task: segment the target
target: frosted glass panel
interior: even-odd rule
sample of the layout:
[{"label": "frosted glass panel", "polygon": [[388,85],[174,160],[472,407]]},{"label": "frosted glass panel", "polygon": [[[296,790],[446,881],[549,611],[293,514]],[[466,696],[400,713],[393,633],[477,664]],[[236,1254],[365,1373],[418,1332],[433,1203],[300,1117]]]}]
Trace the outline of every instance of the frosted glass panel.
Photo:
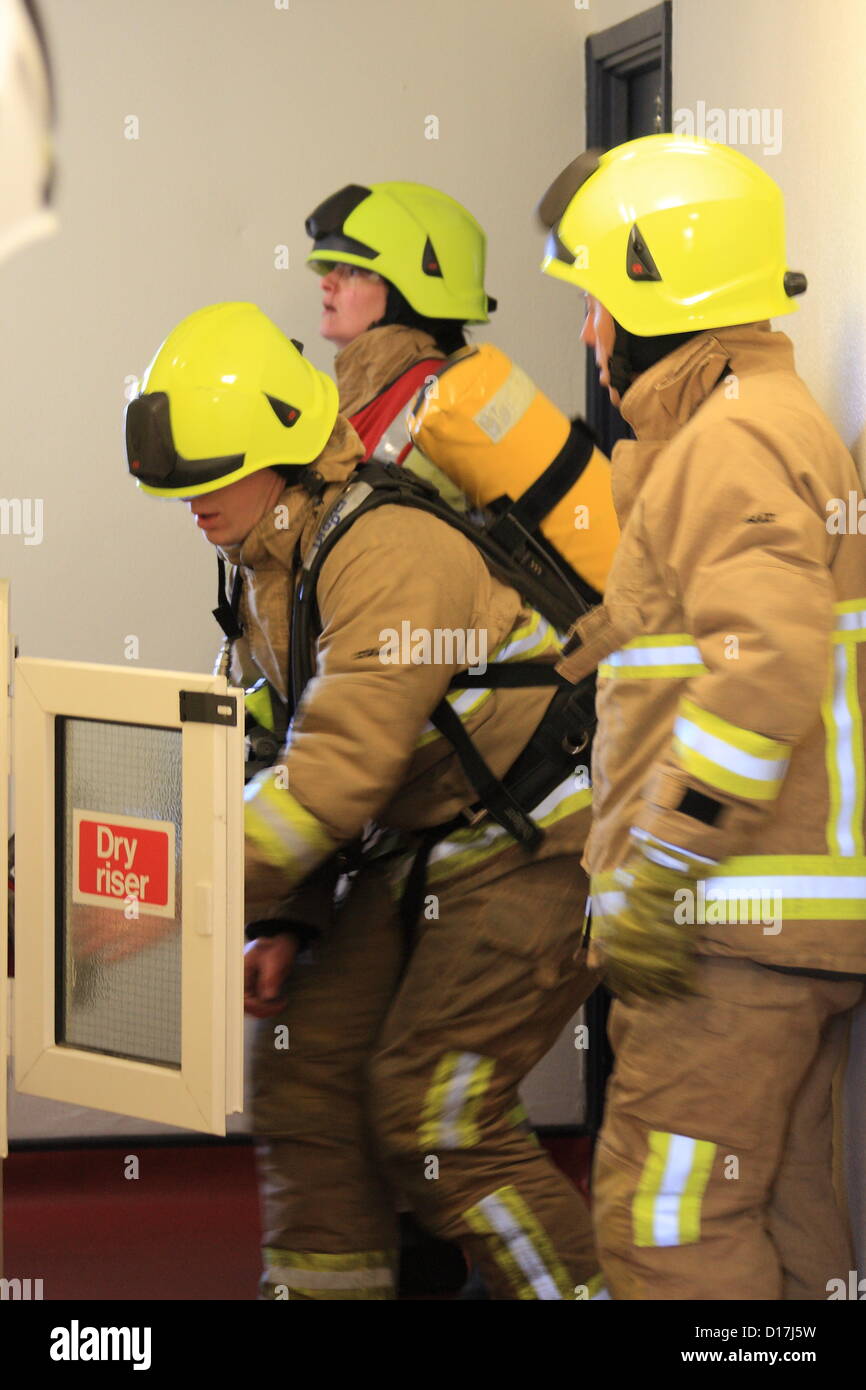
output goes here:
[{"label": "frosted glass panel", "polygon": [[57,718],[57,808],[59,884],[57,957],[58,973],[57,1043],[172,1067],[181,1063],[181,954],[182,732],[177,730],[71,718]]}]

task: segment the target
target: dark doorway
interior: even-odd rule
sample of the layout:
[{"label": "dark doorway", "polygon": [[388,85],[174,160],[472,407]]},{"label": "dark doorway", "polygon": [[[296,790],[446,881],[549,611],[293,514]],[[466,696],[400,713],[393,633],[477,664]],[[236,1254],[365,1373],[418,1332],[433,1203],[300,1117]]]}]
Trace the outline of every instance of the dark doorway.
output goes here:
[{"label": "dark doorway", "polygon": [[[672,37],[671,0],[666,1],[586,40],[587,146],[610,148],[631,139],[672,129],[671,41]],[[586,416],[608,456],[617,439],[633,437],[631,431],[611,405],[606,391],[599,386],[593,354],[588,352],[587,373]]]},{"label": "dark doorway", "polygon": [[[672,129],[671,31],[671,2],[667,1],[589,38],[586,43],[587,145],[609,148],[631,139]],[[591,1133],[598,1133],[603,1115],[605,1086],[614,1061],[607,1039],[607,1019],[612,999],[603,985],[594,991],[585,1008],[591,1043],[588,1053],[587,1123]],[[634,438],[632,432],[611,404],[606,390],[599,386],[594,354],[587,352],[586,416],[608,457],[618,439]]]}]

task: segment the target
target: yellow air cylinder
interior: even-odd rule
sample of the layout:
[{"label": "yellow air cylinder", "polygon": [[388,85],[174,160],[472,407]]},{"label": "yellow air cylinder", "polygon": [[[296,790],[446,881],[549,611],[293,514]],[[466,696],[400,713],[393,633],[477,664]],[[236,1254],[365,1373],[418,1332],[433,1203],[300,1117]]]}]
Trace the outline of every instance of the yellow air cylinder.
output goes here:
[{"label": "yellow air cylinder", "polygon": [[[474,506],[484,507],[505,494],[516,502],[558,456],[569,436],[570,421],[508,356],[490,343],[457,354],[420,395],[406,418],[410,434],[417,448],[454,482]],[[611,491],[609,462],[601,451],[596,448],[578,480],[540,523],[540,531],[583,579],[603,593],[619,534]]]}]

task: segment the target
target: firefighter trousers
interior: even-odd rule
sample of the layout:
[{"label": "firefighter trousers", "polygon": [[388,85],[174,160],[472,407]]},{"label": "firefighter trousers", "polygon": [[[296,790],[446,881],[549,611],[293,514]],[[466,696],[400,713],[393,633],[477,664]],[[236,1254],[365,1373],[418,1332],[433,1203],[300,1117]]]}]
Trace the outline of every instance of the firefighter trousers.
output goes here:
[{"label": "firefighter trousers", "polygon": [[864,991],[862,983],[779,973],[742,958],[702,957],[696,995],[659,1003],[615,1001],[608,1030],[616,1057],[593,1171],[593,1216],[603,1272],[614,1300],[820,1300],[828,1298],[828,1280],[847,1277],[852,1266],[849,1233],[836,1201],[832,1178],[832,1083],[852,1010]]},{"label": "firefighter trousers", "polygon": [[293,970],[286,1009],[275,1018],[258,1021],[252,1066],[253,1124],[256,1133],[264,1233],[263,1297],[294,1299],[381,1299],[395,1296],[396,1208],[398,1194],[432,1233],[460,1244],[482,1271],[494,1299],[555,1299],[593,1297],[600,1282],[586,1203],[538,1144],[519,1105],[518,1083],[545,1054],[596,983],[597,976],[574,957],[580,945],[587,883],[575,851],[530,862],[516,847],[502,851],[496,865],[439,885],[429,896],[408,966],[392,889],[382,868],[362,867],[323,945]]}]

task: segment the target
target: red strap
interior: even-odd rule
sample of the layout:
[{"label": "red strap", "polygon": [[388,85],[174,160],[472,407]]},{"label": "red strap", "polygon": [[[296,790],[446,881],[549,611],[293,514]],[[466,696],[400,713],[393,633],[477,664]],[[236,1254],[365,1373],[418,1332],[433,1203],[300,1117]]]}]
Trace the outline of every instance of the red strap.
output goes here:
[{"label": "red strap", "polygon": [[[413,365],[386,387],[355,414],[349,417],[350,422],[360,437],[365,449],[364,462],[369,461],[382,437],[393,423],[400,417],[431,375],[437,374],[443,364],[442,359],[429,359]],[[401,463],[412,447],[407,438],[406,447],[397,461]]]}]

